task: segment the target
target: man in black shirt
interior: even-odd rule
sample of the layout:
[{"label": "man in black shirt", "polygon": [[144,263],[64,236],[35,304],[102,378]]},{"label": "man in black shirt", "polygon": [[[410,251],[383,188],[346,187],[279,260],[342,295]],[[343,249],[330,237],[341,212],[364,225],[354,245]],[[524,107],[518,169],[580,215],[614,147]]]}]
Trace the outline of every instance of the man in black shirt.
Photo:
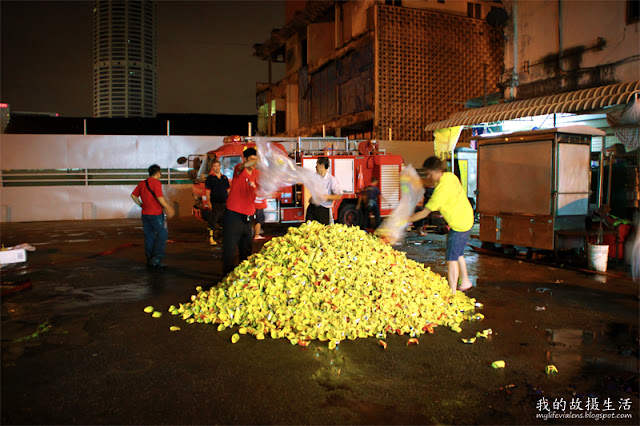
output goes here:
[{"label": "man in black shirt", "polygon": [[205,182],[205,195],[209,203],[211,210],[207,218],[209,226],[209,237],[211,245],[215,245],[214,232],[219,235],[219,228],[221,228],[225,209],[225,205],[230,187],[228,179],[225,175],[221,174],[221,166],[219,160],[215,160],[212,164],[212,172],[207,178]]},{"label": "man in black shirt", "polygon": [[360,222],[360,226],[362,230],[369,228],[370,222],[370,215],[373,211],[375,220],[375,230],[379,227],[381,222],[380,215],[380,208],[378,203],[378,199],[381,195],[380,190],[378,187],[379,182],[378,178],[373,177],[370,184],[362,189],[357,205],[357,209],[360,210],[362,216]]}]

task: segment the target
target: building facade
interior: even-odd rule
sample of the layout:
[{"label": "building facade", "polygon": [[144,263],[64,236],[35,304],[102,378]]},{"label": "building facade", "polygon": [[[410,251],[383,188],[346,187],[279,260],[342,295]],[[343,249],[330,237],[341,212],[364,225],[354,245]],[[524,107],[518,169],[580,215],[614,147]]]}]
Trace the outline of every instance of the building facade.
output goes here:
[{"label": "building facade", "polygon": [[505,63],[506,77],[502,85],[505,100],[521,100],[624,82],[640,80],[640,4],[637,0],[605,1],[574,1],[560,0],[540,2],[532,2],[520,0],[505,0],[504,5],[510,17],[506,30]]},{"label": "building facade", "polygon": [[489,24],[486,18],[493,9],[500,9],[500,2],[435,0],[391,1],[366,0],[362,1],[291,1],[287,3],[286,26],[273,32],[269,41],[254,46],[256,56],[268,62],[286,61],[286,74],[281,81],[257,84],[257,105],[259,109],[259,134],[277,136],[295,136],[330,135],[389,140],[432,141],[432,134],[424,131],[425,124],[447,118],[451,113],[462,110],[467,99],[483,96],[498,90],[497,83],[502,79],[504,42],[501,26]]},{"label": "building facade", "polygon": [[124,117],[154,117],[157,112],[157,14],[155,2],[150,0],[96,0],[93,12],[92,35],[93,47],[93,116],[99,118]]}]

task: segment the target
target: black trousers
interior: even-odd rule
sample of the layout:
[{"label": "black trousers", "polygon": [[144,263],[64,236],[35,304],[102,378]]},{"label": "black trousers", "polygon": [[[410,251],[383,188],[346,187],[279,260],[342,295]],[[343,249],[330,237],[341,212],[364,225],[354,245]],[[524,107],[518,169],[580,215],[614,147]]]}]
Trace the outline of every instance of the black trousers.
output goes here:
[{"label": "black trousers", "polygon": [[371,201],[364,205],[361,209],[362,215],[360,226],[362,229],[369,228],[370,220],[370,216],[372,212],[374,214],[375,222],[375,230],[379,227],[381,222],[380,213],[380,209],[377,202],[371,202]]},{"label": "black trousers", "polygon": [[306,216],[304,221],[310,221],[314,220],[322,224],[327,225],[331,225],[330,213],[330,209],[326,207],[318,206],[312,203],[310,203],[307,208]]},{"label": "black trousers", "polygon": [[235,262],[236,250],[236,246],[239,253],[239,262],[241,262],[249,257],[252,253],[252,244],[253,240],[252,231],[252,216],[245,215],[226,209],[223,222],[223,271],[225,276],[231,272],[238,265]]},{"label": "black trousers", "polygon": [[218,224],[222,226],[225,209],[225,202],[221,203],[213,203],[211,209],[208,213],[207,219],[208,223],[210,229],[214,230]]}]

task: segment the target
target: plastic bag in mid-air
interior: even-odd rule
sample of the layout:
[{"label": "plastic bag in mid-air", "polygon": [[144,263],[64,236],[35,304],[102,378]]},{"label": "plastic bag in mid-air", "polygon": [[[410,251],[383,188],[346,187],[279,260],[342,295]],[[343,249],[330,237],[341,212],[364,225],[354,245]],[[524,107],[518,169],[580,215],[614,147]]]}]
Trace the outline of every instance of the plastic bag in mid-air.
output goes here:
[{"label": "plastic bag in mid-air", "polygon": [[281,150],[274,145],[257,137],[256,143],[258,158],[258,168],[261,170],[258,178],[258,196],[267,197],[284,187],[300,183],[302,183],[309,192],[313,203],[319,205],[326,201],[326,186],[324,180],[315,171],[309,170],[299,166]]},{"label": "plastic bag in mid-air", "polygon": [[408,221],[424,192],[423,183],[416,170],[409,164],[400,174],[400,199],[398,204],[392,212],[382,223],[375,233],[392,244],[399,242],[404,238],[408,225]]}]

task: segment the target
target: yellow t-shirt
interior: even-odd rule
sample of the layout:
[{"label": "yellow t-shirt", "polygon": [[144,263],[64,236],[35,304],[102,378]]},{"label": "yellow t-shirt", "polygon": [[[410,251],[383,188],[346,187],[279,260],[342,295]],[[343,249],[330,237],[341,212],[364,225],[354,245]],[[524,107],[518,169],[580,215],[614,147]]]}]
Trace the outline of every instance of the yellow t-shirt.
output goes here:
[{"label": "yellow t-shirt", "polygon": [[454,231],[463,232],[470,230],[474,222],[474,215],[473,210],[465,192],[457,176],[450,172],[445,172],[439,180],[431,197],[425,207],[431,211],[439,211],[448,224]]}]

